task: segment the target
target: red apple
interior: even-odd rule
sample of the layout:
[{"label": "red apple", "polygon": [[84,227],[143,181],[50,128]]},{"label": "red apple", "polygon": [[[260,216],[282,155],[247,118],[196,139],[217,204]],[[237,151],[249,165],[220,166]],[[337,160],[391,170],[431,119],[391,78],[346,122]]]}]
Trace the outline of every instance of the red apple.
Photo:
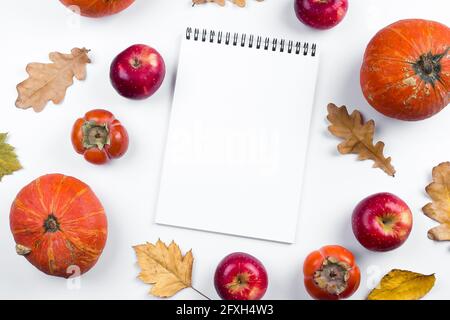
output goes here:
[{"label": "red apple", "polygon": [[352,225],[353,231],[358,241],[366,248],[373,251],[387,251],[395,249],[404,243],[408,237],[412,228],[412,214],[406,203],[395,195],[388,193],[379,193],[370,196],[362,200],[356,207],[353,212],[352,219]]},{"label": "red apple", "polygon": [[119,94],[127,98],[136,99],[144,99],[149,97],[157,91],[163,82],[165,75],[165,64],[163,59],[159,53],[154,49],[146,45],[138,44],[128,48],[119,54],[113,61],[110,68],[110,78],[113,86]]},{"label": "red apple", "polygon": [[216,290],[220,297],[225,300],[260,300],[264,295],[268,285],[268,278],[267,273],[262,263],[257,258],[245,253],[237,252],[226,256],[219,264],[216,270],[214,280]]},{"label": "red apple", "polygon": [[328,29],[334,27],[342,21],[348,9],[348,0],[295,0],[294,8],[298,19],[305,24],[316,29]]}]

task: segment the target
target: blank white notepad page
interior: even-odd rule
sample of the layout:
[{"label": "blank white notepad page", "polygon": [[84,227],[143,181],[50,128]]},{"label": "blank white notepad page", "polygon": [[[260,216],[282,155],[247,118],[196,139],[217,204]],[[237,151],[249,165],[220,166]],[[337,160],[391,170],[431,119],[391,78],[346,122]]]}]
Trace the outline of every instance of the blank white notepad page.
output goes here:
[{"label": "blank white notepad page", "polygon": [[182,43],[167,144],[163,164],[156,218],[156,223],[202,230],[290,243],[294,243],[301,196],[301,190],[318,62],[318,55],[311,56],[311,50],[303,56],[303,44],[300,54],[295,54],[295,42],[292,52],[288,53],[287,42],[282,53],[279,41],[276,51],[272,51],[272,39],[268,50],[264,50],[264,39],[260,49],[256,49],[256,39],[251,49],[247,44],[241,46],[242,34],[234,47],[232,33],[230,44],[212,42],[193,39],[183,39]]}]

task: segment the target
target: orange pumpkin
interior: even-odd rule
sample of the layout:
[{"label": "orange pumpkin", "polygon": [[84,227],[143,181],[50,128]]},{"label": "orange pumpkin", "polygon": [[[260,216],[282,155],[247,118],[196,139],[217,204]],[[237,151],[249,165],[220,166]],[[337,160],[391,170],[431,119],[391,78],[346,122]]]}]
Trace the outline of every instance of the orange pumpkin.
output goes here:
[{"label": "orange pumpkin", "polygon": [[107,237],[107,219],[102,205],[89,186],[75,178],[58,174],[49,174],[35,180],[21,190],[12,204],[10,215],[10,225],[16,244],[17,253],[26,257],[30,263],[46,274],[62,277],[70,277],[74,271],[84,273],[94,266],[103,250]]},{"label": "orange pumpkin", "polygon": [[360,75],[360,81],[363,93],[370,105],[380,112],[387,116],[403,120],[421,120],[429,117],[440,111],[449,103],[450,93],[450,29],[446,26],[437,22],[417,19],[410,19],[396,22],[379,31],[372,39],[366,49]]},{"label": "orange pumpkin", "polygon": [[96,18],[101,17],[112,15],[120,12],[124,10],[130,6],[136,0],[60,0],[64,5],[69,6],[74,6],[79,8],[79,13],[83,16]]}]

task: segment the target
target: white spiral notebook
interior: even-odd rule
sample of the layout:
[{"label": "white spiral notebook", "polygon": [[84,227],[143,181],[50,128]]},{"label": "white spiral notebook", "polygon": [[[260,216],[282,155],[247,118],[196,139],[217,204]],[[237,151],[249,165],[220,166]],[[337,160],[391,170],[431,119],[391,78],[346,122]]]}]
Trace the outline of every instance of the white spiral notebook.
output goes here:
[{"label": "white spiral notebook", "polygon": [[317,75],[319,50],[315,44],[237,33],[188,28],[181,44],[178,69],[156,212],[156,223],[187,228],[290,243],[295,241],[307,147],[310,121]]}]

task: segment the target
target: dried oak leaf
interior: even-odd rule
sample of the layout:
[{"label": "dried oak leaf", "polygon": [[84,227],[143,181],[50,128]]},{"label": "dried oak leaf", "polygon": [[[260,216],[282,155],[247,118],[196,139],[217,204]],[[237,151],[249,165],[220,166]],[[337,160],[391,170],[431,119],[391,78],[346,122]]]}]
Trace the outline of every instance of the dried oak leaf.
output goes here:
[{"label": "dried oak leaf", "polygon": [[422,210],[426,216],[440,223],[440,225],[429,230],[428,233],[428,237],[433,240],[442,241],[450,240],[450,162],[444,162],[433,168],[432,172],[433,182],[426,187],[426,191],[432,200],[432,202],[424,206]]},{"label": "dried oak leaf", "polygon": [[17,156],[14,151],[14,147],[6,143],[7,133],[0,133],[0,182],[5,175],[10,175],[19,170],[23,168],[22,167],[19,161]]},{"label": "dried oak leaf", "polygon": [[386,158],[383,154],[384,143],[379,141],[374,146],[373,139],[375,128],[375,123],[372,119],[364,123],[362,115],[358,110],[354,110],[350,116],[345,106],[338,107],[334,104],[330,103],[328,106],[328,114],[327,118],[331,125],[327,128],[333,135],[344,140],[343,142],[338,145],[338,151],[342,154],[358,154],[358,160],[365,160],[370,159],[374,161],[373,167],[381,169],[390,176],[394,176],[396,171],[391,164],[391,157]]},{"label": "dried oak leaf", "polygon": [[246,3],[246,0],[232,0],[232,2],[236,5],[240,7],[245,7]]},{"label": "dried oak leaf", "polygon": [[368,300],[416,300],[420,299],[424,296],[431,290],[435,283],[435,278],[434,274],[430,275],[425,275],[409,271],[394,269],[384,276],[377,287],[371,291],[368,297]]},{"label": "dried oak leaf", "polygon": [[141,271],[138,278],[145,283],[153,285],[149,293],[157,297],[171,297],[181,290],[192,286],[191,284],[193,261],[192,251],[189,251],[186,255],[182,256],[179,246],[174,241],[168,246],[159,239],[155,245],[149,243],[138,245],[133,247],[135,251]]},{"label": "dried oak leaf", "polygon": [[32,108],[37,112],[42,111],[50,100],[55,104],[61,103],[65,96],[67,88],[73,84],[73,76],[80,80],[86,79],[86,65],[91,62],[87,54],[89,50],[82,48],[73,48],[70,54],[64,54],[57,52],[53,52],[49,54],[49,59],[53,62],[48,64],[40,63],[31,63],[27,65],[26,70],[29,75],[28,79],[22,82],[17,85],[18,97],[16,101],[16,107],[24,109]]},{"label": "dried oak leaf", "polygon": [[225,4],[225,0],[192,0],[193,4],[193,5],[202,4],[210,2],[213,2],[221,6],[224,6]]}]

